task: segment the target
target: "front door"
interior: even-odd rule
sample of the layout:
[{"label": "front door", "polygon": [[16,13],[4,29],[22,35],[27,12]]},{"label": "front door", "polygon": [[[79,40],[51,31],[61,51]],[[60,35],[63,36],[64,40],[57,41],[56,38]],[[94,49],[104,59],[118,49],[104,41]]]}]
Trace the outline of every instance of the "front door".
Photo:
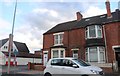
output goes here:
[{"label": "front door", "polygon": [[120,52],[116,52],[116,58],[118,65],[118,70],[120,73]]},{"label": "front door", "polygon": [[43,61],[44,65],[45,67],[48,61],[48,53],[46,52],[45,51],[43,59],[44,63]]}]

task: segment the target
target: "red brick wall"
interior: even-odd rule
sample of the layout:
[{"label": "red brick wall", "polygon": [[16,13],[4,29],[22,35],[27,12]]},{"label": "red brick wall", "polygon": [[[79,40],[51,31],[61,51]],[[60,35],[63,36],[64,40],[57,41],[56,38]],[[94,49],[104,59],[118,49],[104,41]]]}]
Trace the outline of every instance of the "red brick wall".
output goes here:
[{"label": "red brick wall", "polygon": [[53,42],[54,39],[53,34],[46,34],[45,36],[44,34],[43,41],[43,49],[47,49],[51,47],[52,45],[53,47],[54,40]]},{"label": "red brick wall", "polygon": [[85,29],[83,28],[79,29],[76,29],[64,32],[64,36],[63,40],[64,38],[63,43],[67,48],[66,51],[66,56],[72,56],[72,50],[71,49],[77,48],[81,49],[78,51],[79,58],[85,59],[85,47],[84,49],[85,45]]},{"label": "red brick wall", "polygon": [[[79,52],[79,58],[85,59],[85,47],[84,49],[85,43],[85,29],[83,28],[79,29],[76,29],[68,31],[65,31],[64,34],[63,43],[65,47],[68,47],[65,49],[66,51],[65,55],[68,56],[72,56],[72,52],[71,49],[77,48],[81,49],[77,52]],[[43,43],[44,41],[43,46],[43,51],[46,50],[48,50],[49,51],[48,55],[50,59],[50,55],[51,53],[50,52],[50,47],[54,45],[54,38],[53,34],[46,34],[45,36],[44,34]]]},{"label": "red brick wall", "polygon": [[[83,28],[79,28],[81,29],[76,29],[68,31],[65,31],[64,34],[63,43],[65,47],[68,47],[64,50],[66,50],[66,54],[64,55],[68,56],[72,56],[72,52],[71,49],[77,48],[81,49],[79,51],[79,58],[84,59],[85,59],[85,41],[86,43],[85,38],[85,29]],[[120,45],[120,21],[119,23],[117,22],[115,23],[113,23],[105,24],[105,31],[106,35],[105,33],[106,37],[107,49],[106,55],[108,59],[108,62],[112,63],[115,58],[114,56],[114,52],[112,48],[112,46],[116,45]],[[43,50],[47,50],[50,51],[50,47],[53,46],[54,42],[54,38],[53,34],[46,34],[45,36],[44,34],[43,46]],[[50,59],[50,54],[51,54],[49,51],[49,57]]]},{"label": "red brick wall", "polygon": [[49,51],[48,54],[48,58],[50,59],[51,58],[51,54],[50,47],[53,46],[54,42],[53,40],[54,40],[53,34],[47,34],[43,36],[43,51]]},{"label": "red brick wall", "polygon": [[[120,41],[120,36],[118,31],[119,31],[118,25],[120,28],[120,24],[119,26],[120,22],[118,23],[119,22],[116,23],[110,23],[105,25],[106,41],[107,45],[107,52],[108,62],[112,63],[113,61],[114,60],[115,60],[114,54],[114,50],[113,50],[112,46],[119,45],[120,45],[120,43],[117,41]],[[118,36],[119,36],[119,37],[118,38]]]}]

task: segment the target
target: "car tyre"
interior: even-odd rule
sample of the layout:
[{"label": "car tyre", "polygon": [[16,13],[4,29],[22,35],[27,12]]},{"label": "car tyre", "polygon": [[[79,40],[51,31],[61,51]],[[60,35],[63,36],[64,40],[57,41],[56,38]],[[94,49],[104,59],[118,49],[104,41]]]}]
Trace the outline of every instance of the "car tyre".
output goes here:
[{"label": "car tyre", "polygon": [[49,73],[45,73],[44,76],[53,76]]},{"label": "car tyre", "polygon": [[90,76],[88,75],[81,75],[84,76]]}]

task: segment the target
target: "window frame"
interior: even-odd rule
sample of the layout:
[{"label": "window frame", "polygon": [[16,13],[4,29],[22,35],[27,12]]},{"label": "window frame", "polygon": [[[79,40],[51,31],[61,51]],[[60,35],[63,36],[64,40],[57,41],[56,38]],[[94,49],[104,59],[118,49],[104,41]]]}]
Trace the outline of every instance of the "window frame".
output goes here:
[{"label": "window frame", "polygon": [[[75,56],[76,54],[78,59],[79,54],[78,56],[79,49],[77,48],[74,49],[71,49],[72,51],[73,58],[77,58]],[[77,53],[74,52],[77,51]]]},{"label": "window frame", "polygon": [[[102,27],[101,25],[90,25],[92,26],[87,26],[85,29],[85,33],[86,39],[99,38],[103,38]],[[95,28],[95,37],[90,37],[90,27],[91,27],[94,26],[95,26],[94,30]],[[99,33],[100,30],[101,35],[100,37],[98,33]],[[100,29],[97,28],[100,27]]]},{"label": "window frame", "polygon": [[[93,62],[93,61],[90,61],[90,48],[97,48],[96,52],[97,50],[97,61],[94,62],[102,63],[105,63],[105,59],[106,61],[105,56],[105,47],[99,46],[96,47],[87,47],[86,49],[85,58],[87,62]],[[101,54],[100,48],[103,48],[102,54],[103,52],[103,58],[101,62],[101,59],[100,52]]]},{"label": "window frame", "polygon": [[[64,32],[58,32],[60,33],[56,33],[52,34],[54,35],[54,46],[63,45],[63,40]],[[56,39],[57,36],[58,39]]]},{"label": "window frame", "polygon": [[[63,58],[65,57],[65,49],[63,48],[57,48],[55,49],[51,49],[51,58],[54,58],[53,53],[53,51],[56,51],[54,50],[58,51],[58,57],[55,58]],[[62,56],[64,57],[61,57],[61,51],[63,51],[63,52]]]}]

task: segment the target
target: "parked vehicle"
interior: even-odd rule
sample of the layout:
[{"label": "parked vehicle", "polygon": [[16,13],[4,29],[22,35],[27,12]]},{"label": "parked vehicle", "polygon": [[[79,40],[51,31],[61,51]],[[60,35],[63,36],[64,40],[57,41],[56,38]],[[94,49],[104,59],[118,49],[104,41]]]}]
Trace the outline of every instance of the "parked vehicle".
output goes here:
[{"label": "parked vehicle", "polygon": [[72,74],[76,75],[83,76],[88,76],[92,75],[93,76],[93,75],[102,76],[104,74],[102,69],[96,66],[93,66],[87,63],[82,60],[80,60],[73,58],[52,58],[54,59],[50,59],[48,62],[44,71],[44,76],[61,75],[59,74],[64,75],[65,73],[65,75],[67,74],[72,75],[70,74],[74,75]]}]

